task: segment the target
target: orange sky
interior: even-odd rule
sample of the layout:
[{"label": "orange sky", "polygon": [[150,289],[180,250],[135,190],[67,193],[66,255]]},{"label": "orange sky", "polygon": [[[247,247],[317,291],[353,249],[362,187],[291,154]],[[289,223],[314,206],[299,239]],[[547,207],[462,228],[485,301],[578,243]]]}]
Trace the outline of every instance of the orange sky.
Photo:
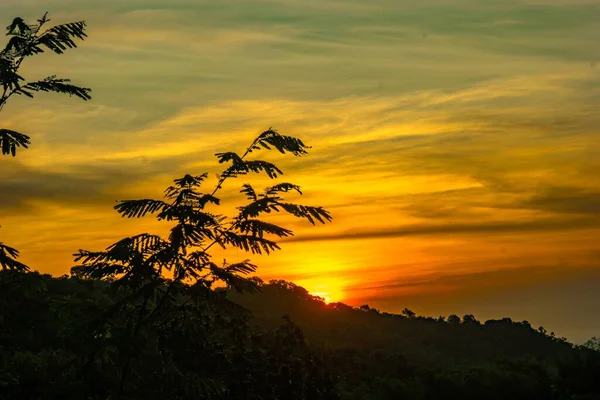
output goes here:
[{"label": "orange sky", "polygon": [[[56,74],[93,89],[91,103],[48,95],[13,99],[2,112],[2,126],[31,135],[32,148],[0,161],[0,240],[21,250],[23,261],[40,271],[63,275],[73,265],[71,254],[80,248],[100,249],[129,234],[162,232],[169,227],[150,220],[122,220],[112,209],[115,199],[158,197],[171,180],[186,173],[219,172],[213,154],[220,151],[239,151],[259,133],[270,126],[313,145],[309,156],[296,159],[265,154],[284,168],[286,180],[303,186],[303,202],[327,207],[334,215],[334,223],[316,228],[285,219],[297,235],[281,244],[284,251],[269,257],[254,257],[263,279],[287,279],[330,299],[397,312],[406,307],[425,315],[472,313],[481,319],[508,317],[537,324],[577,342],[599,334],[600,236],[600,113],[600,78],[597,18],[600,7],[595,1],[520,1],[494,2],[434,0],[425,4],[401,0],[349,1],[252,0],[220,2],[176,0],[108,0],[32,1],[2,0],[0,13],[8,23],[17,14],[33,22],[47,8],[54,23],[86,19],[90,38],[65,56],[43,55],[24,64],[23,74],[34,79]],[[230,202],[243,181],[238,181],[223,193]]]}]

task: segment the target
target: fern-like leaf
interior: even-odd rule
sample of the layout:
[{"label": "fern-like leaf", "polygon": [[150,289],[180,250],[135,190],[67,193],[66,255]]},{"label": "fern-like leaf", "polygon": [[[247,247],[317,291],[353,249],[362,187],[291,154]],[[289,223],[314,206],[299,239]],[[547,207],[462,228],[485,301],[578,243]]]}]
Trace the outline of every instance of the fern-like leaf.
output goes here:
[{"label": "fern-like leaf", "polygon": [[20,84],[24,79],[23,77],[18,74],[12,66],[12,62],[6,59],[0,58],[0,84],[2,85],[2,89],[6,91],[17,90],[21,87]]},{"label": "fern-like leaf", "polygon": [[34,53],[36,50],[41,51],[40,46],[44,46],[57,54],[63,54],[68,49],[76,48],[77,46],[74,39],[84,40],[88,35],[85,33],[86,25],[84,21],[79,21],[77,22],[69,23],[52,27],[39,36],[34,43],[32,50]]},{"label": "fern-like leaf", "polygon": [[257,200],[257,196],[255,191],[251,185],[247,184],[243,184],[240,193],[242,193],[246,195],[247,199],[255,201]]},{"label": "fern-like leaf", "polygon": [[29,271],[29,267],[16,259],[19,257],[19,251],[16,249],[4,244],[5,243],[0,242],[0,267],[2,267],[2,270],[10,270],[14,271],[25,272]]},{"label": "fern-like leaf", "polygon": [[[240,293],[247,292],[258,292],[258,286],[255,281],[236,275],[233,271],[226,268],[222,268],[213,263],[210,263],[209,266],[212,274],[217,278],[225,283],[236,291]],[[248,269],[252,270],[251,264],[246,266]],[[241,268],[241,264],[236,267]]]},{"label": "fern-like leaf", "polygon": [[257,265],[251,263],[250,260],[244,260],[244,261],[236,263],[230,264],[224,267],[225,270],[231,273],[235,273],[248,274],[256,272],[256,271],[258,267]]},{"label": "fern-like leaf", "polygon": [[287,152],[291,153],[296,156],[308,154],[307,149],[311,148],[303,143],[300,139],[289,136],[282,135],[274,129],[270,128],[269,129],[260,134],[249,151],[256,150],[263,148],[269,150],[274,148],[284,155]]},{"label": "fern-like leaf", "polygon": [[288,183],[280,183],[266,189],[265,192],[266,195],[272,195],[278,193],[284,192],[295,191],[301,195],[302,195],[302,193],[299,186],[294,184]]},{"label": "fern-like leaf", "polygon": [[222,177],[236,177],[241,175],[245,175],[251,172],[259,173],[264,171],[271,179],[277,178],[278,175],[283,175],[283,173],[275,164],[268,162],[260,160],[253,160],[251,161],[243,161],[234,163],[223,172]]},{"label": "fern-like leaf", "polygon": [[211,229],[200,224],[180,223],[171,229],[169,240],[174,248],[185,250],[186,247],[199,245],[204,241],[214,239],[215,235]]},{"label": "fern-like leaf", "polygon": [[30,91],[41,92],[52,92],[66,94],[70,96],[74,96],[86,101],[91,99],[90,93],[92,89],[76,86],[68,83],[71,81],[68,79],[60,79],[55,76],[50,76],[40,81],[27,83],[26,85],[21,87],[16,93],[28,95],[31,98]]},{"label": "fern-like leaf", "polygon": [[15,156],[18,147],[28,148],[30,144],[30,137],[26,135],[22,134],[18,132],[6,129],[0,129],[0,146],[3,155],[10,155]]},{"label": "fern-like leaf", "polygon": [[281,206],[286,212],[295,216],[301,218],[305,219],[312,224],[315,225],[315,220],[323,224],[327,221],[331,221],[332,217],[329,212],[322,207],[316,207],[300,205],[288,203],[277,203],[277,206]]},{"label": "fern-like leaf", "polygon": [[269,197],[261,197],[244,206],[237,208],[240,210],[239,213],[238,218],[242,220],[245,219],[258,217],[261,213],[270,213],[274,209],[277,202],[277,198]]},{"label": "fern-like leaf", "polygon": [[218,163],[232,162],[234,166],[235,165],[241,164],[244,162],[243,160],[237,153],[233,152],[226,152],[222,153],[218,153],[214,155],[218,158]]},{"label": "fern-like leaf", "polygon": [[178,179],[175,179],[174,182],[175,183],[177,187],[181,188],[188,187],[197,187],[201,186],[202,183],[208,176],[207,172],[203,174],[198,176],[193,176],[189,174],[187,174],[183,177]]},{"label": "fern-like leaf", "polygon": [[253,254],[264,254],[262,253],[270,254],[272,251],[281,249],[276,242],[262,237],[244,234],[240,234],[230,231],[222,231],[218,239],[222,247],[226,248],[226,245],[230,245]]},{"label": "fern-like leaf", "polygon": [[131,218],[141,218],[149,213],[152,214],[158,212],[164,213],[169,211],[171,207],[170,205],[160,200],[144,199],[140,200],[123,200],[113,207],[122,217]]},{"label": "fern-like leaf", "polygon": [[237,224],[239,231],[245,234],[249,234],[253,236],[262,238],[266,234],[271,234],[275,235],[279,237],[287,237],[293,235],[293,232],[290,230],[271,223],[255,219],[245,219]]}]

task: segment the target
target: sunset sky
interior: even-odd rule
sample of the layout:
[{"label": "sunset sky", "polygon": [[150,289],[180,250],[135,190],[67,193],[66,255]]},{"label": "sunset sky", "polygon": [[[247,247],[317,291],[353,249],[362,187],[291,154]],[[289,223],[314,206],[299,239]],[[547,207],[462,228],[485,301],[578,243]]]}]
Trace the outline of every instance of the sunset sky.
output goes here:
[{"label": "sunset sky", "polygon": [[[39,95],[35,100],[12,98],[1,114],[1,126],[31,135],[32,148],[0,160],[0,240],[21,250],[21,260],[37,270],[58,275],[68,273],[78,248],[100,250],[124,236],[144,232],[161,233],[170,227],[152,220],[123,220],[112,209],[116,199],[159,198],[170,181],[187,173],[220,172],[213,153],[242,150],[257,134],[271,126],[284,134],[299,137],[312,147],[309,156],[298,158],[261,153],[285,169],[285,180],[299,184],[306,194],[299,201],[328,208],[335,219],[332,224],[315,227],[293,220],[279,219],[295,230],[294,238],[281,243],[283,251],[268,257],[253,257],[263,279],[286,279],[333,300],[399,313],[405,307],[424,315],[473,314],[481,320],[506,317],[529,321],[578,343],[600,333],[600,4],[599,0],[169,0],[1,0],[0,13],[4,26],[20,15],[32,24],[47,10],[54,24],[86,19],[89,38],[64,56],[45,54],[23,63],[22,75],[31,80],[55,74],[92,89],[93,101],[84,102],[57,95]],[[246,182],[269,183],[252,177],[229,183],[223,200],[235,206],[239,187]],[[247,256],[234,252],[227,256],[242,259]]]}]

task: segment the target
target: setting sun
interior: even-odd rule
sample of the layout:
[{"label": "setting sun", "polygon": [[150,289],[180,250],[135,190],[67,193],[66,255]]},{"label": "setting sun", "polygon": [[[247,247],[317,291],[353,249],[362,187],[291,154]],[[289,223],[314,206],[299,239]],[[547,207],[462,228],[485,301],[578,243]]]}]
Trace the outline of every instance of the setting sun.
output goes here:
[{"label": "setting sun", "polygon": [[331,301],[330,296],[329,298],[328,293],[322,292],[312,292],[310,293],[314,296],[321,297],[324,301],[325,303],[329,304]]}]

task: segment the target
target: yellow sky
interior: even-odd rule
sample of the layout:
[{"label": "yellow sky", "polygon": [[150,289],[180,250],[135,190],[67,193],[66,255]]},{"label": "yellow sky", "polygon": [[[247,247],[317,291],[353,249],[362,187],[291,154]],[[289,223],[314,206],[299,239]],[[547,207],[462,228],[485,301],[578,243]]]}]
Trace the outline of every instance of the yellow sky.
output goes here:
[{"label": "yellow sky", "polygon": [[[24,76],[34,78],[57,74],[94,89],[91,103],[43,94],[33,101],[16,97],[2,112],[1,126],[31,135],[32,148],[0,161],[0,240],[21,250],[22,260],[43,273],[64,274],[73,264],[71,254],[80,248],[100,249],[127,235],[169,229],[151,219],[123,220],[112,209],[115,199],[159,197],[171,180],[186,173],[219,172],[213,154],[220,151],[240,151],[261,131],[271,126],[312,146],[310,155],[298,159],[263,154],[283,167],[286,180],[302,185],[305,203],[326,206],[335,217],[332,225],[313,227],[287,219],[280,220],[294,229],[295,237],[281,243],[283,251],[268,257],[254,257],[263,279],[288,279],[332,301],[365,304],[396,313],[407,307],[426,315],[473,313],[481,319],[511,317],[545,327],[578,342],[600,333],[597,309],[600,280],[600,189],[597,181],[600,170],[600,74],[596,2],[553,1],[461,2],[357,1],[161,1],[72,0],[68,1],[4,0],[0,12],[7,22],[18,14],[32,21],[48,8],[55,23],[86,19],[90,38],[64,56],[43,55],[24,63]],[[244,179],[222,192],[226,201],[235,203],[235,194]],[[269,184],[265,179],[251,179],[259,185]],[[235,251],[226,256],[246,258]]]}]

